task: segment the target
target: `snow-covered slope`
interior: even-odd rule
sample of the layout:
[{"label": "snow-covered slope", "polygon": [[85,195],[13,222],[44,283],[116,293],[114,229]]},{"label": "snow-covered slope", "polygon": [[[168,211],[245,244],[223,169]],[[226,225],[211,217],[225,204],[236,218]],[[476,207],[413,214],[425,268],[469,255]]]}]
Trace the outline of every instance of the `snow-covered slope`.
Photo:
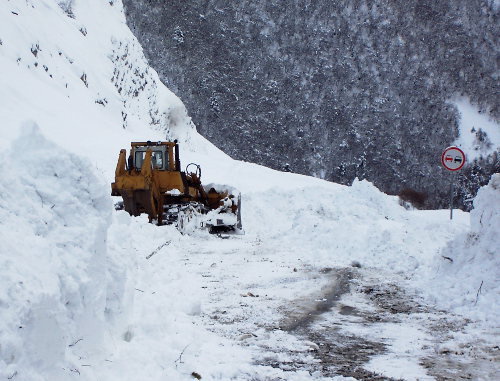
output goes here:
[{"label": "snow-covered slope", "polygon": [[72,152],[90,157],[101,168],[113,168],[115,159],[110,153],[128,145],[131,140],[144,138],[144,128],[151,126],[159,131],[151,138],[165,138],[165,134],[181,126],[183,130],[189,129],[190,122],[182,102],[160,83],[155,72],[148,67],[142,53],[142,49],[126,26],[120,1],[100,1],[12,0],[3,2],[0,6],[0,67],[2,71],[0,94],[2,101],[0,116],[2,123],[2,135],[0,139],[0,147],[4,148],[19,135],[19,128],[25,120],[35,120],[46,137]]},{"label": "snow-covered slope", "polygon": [[[0,378],[23,380],[46,380],[191,379],[194,371],[202,372],[204,379],[308,379],[314,375],[302,370],[287,373],[272,366],[255,348],[230,338],[250,326],[246,321],[229,335],[204,323],[203,318],[213,313],[222,314],[231,306],[242,306],[241,295],[250,284],[268,298],[261,305],[255,304],[251,322],[263,325],[280,319],[279,305],[304,297],[311,287],[320,287],[324,280],[307,275],[313,269],[359,265],[405,278],[413,286],[423,290],[441,268],[435,267],[441,250],[456,235],[467,231],[469,214],[458,212],[451,222],[446,211],[409,211],[400,206],[397,198],[384,195],[366,181],[356,181],[351,188],[313,178],[276,171],[253,164],[234,161],[197,134],[181,101],[160,83],[155,72],[148,67],[140,47],[125,24],[121,0],[11,0],[0,3],[0,91],[0,155],[3,164],[0,179],[0,271]],[[114,212],[109,194],[118,152],[134,140],[157,139],[179,138],[182,163],[197,162],[203,167],[203,183],[229,184],[243,192],[243,221],[246,235],[226,241],[202,234],[183,236],[171,226],[160,228],[147,224],[147,217],[132,218],[123,212]],[[307,353],[309,346],[278,330],[261,333],[269,346],[288,348],[303,354],[309,363],[316,361]],[[489,203],[482,201],[477,210],[489,211]],[[441,301],[447,291],[435,291],[436,300]],[[495,245],[497,241],[487,239],[480,246]],[[456,287],[456,297],[469,291]],[[228,312],[236,323],[242,317]],[[458,279],[465,279],[462,272],[456,272]],[[492,292],[489,301],[498,302]],[[475,261],[479,270],[483,260]],[[213,284],[205,281],[215,276]]]},{"label": "snow-covered slope", "polygon": [[481,113],[466,99],[458,99],[454,103],[461,114],[459,128],[459,136],[454,144],[462,148],[468,155],[467,160],[472,161],[481,157],[486,157],[500,150],[499,144],[500,140],[500,130],[499,125],[490,119],[485,114]]}]

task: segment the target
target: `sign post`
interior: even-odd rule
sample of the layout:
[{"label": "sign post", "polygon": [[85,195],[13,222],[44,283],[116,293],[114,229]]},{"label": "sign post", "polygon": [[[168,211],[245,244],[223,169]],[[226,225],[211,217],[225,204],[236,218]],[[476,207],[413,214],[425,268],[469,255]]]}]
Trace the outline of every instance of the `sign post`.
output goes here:
[{"label": "sign post", "polygon": [[[464,152],[460,148],[453,146],[446,148],[442,154],[441,161],[442,165],[448,170],[452,172],[452,174],[458,171],[465,165],[466,158]],[[453,209],[454,187],[454,176],[452,175],[450,189],[450,221],[453,217]]]}]

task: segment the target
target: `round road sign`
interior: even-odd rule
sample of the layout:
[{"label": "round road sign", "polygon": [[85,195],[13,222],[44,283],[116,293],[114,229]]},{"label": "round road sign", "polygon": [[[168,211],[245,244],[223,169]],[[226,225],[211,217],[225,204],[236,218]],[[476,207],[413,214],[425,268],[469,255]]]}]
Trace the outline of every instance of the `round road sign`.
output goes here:
[{"label": "round road sign", "polygon": [[451,171],[457,171],[461,169],[464,165],[466,160],[464,152],[460,148],[452,146],[445,149],[442,155],[441,160],[443,166],[447,169]]}]

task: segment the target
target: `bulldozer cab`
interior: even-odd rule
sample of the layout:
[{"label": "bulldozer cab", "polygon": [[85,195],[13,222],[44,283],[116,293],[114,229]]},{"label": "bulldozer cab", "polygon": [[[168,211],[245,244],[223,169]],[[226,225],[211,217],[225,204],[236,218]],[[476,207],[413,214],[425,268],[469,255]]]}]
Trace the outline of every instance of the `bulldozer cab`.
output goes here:
[{"label": "bulldozer cab", "polygon": [[[168,154],[166,146],[162,146],[158,147],[154,147],[152,150],[152,154],[151,161],[153,169],[164,170],[168,169]],[[133,164],[134,168],[140,170],[144,161],[148,147],[136,147],[133,158]]]},{"label": "bulldozer cab", "polygon": [[154,142],[148,141],[146,142],[132,142],[130,155],[128,161],[128,165],[129,169],[135,168],[137,170],[141,170],[148,150],[152,150],[151,161],[152,169],[167,171],[180,171],[180,163],[178,151],[178,145],[176,141],[172,142]]}]

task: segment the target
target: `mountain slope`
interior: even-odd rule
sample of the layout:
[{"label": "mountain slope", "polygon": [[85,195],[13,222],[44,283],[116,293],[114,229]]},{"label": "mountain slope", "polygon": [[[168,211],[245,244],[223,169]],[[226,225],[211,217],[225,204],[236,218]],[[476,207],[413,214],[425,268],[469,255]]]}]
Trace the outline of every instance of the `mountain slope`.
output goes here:
[{"label": "mountain slope", "polygon": [[484,140],[492,146],[473,161],[462,171],[456,202],[467,209],[479,186],[486,184],[490,175],[500,170],[498,155],[500,143],[496,134],[490,135],[479,120],[465,124],[462,103],[479,117],[487,115],[498,130],[499,115],[497,69],[498,8],[493,1],[474,0],[430,1],[379,0],[290,2],[284,7],[280,1],[241,1],[228,3],[215,0],[206,1],[172,2],[125,0],[127,22],[144,47],[147,57],[162,79],[185,103],[201,134],[233,157],[262,164],[276,169],[311,175],[344,184],[351,184],[354,178],[367,179],[388,194],[397,194],[407,188],[427,194],[426,208],[446,207],[448,202],[448,181],[439,162],[442,151],[460,135],[469,135],[473,129],[473,139]]}]

